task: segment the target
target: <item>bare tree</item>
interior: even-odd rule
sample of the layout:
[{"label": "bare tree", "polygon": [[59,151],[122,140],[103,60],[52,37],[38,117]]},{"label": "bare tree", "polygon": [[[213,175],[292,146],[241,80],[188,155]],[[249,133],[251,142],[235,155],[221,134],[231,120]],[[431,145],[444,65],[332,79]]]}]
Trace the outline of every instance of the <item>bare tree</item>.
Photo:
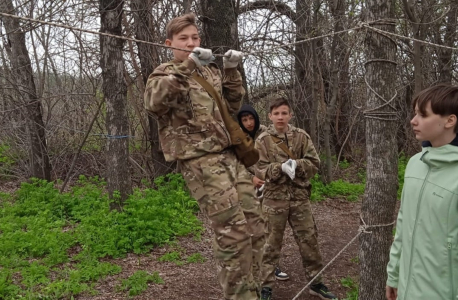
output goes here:
[{"label": "bare tree", "polygon": [[[135,35],[137,39],[147,41],[154,42],[156,26],[154,24],[152,9],[157,2],[157,0],[131,0],[131,10],[133,15]],[[149,137],[151,148],[151,156],[153,163],[153,178],[159,176],[164,175],[173,170],[173,164],[166,162],[159,143],[158,128],[157,120],[152,116],[148,114],[149,133]],[[154,68],[160,65],[160,59],[157,47],[143,43],[137,43],[138,51],[138,57],[140,61],[141,69],[141,74],[142,83],[140,86],[140,94],[143,95],[145,85],[149,75],[153,72]]]},{"label": "bare tree", "polygon": [[[457,40],[458,11],[458,0],[450,0],[449,9],[446,18],[446,24],[442,27],[445,27],[444,34],[440,30],[442,26],[438,25],[434,26],[435,28],[434,33],[436,43],[450,47],[454,47],[453,46]],[[439,74],[438,79],[439,82],[445,82],[451,84],[452,80],[453,60],[453,53],[452,49],[438,48],[437,50],[438,62],[438,70]]]},{"label": "bare tree", "polygon": [[[395,82],[396,78],[396,44],[394,40],[384,35],[369,31],[366,36],[366,76],[367,82],[366,121],[367,181],[362,206],[361,216],[366,224],[388,224],[393,221],[397,192],[397,157],[396,137],[393,133],[396,129],[396,108],[395,103],[397,98]],[[359,300],[385,300],[386,266],[388,262],[388,255],[392,240],[392,226],[370,227],[371,234],[361,234],[360,239],[360,275]],[[396,3],[392,0],[367,0],[365,4],[367,11],[367,22],[374,22],[372,26],[390,32],[395,32],[394,11]]]},{"label": "bare tree", "polygon": [[[112,208],[120,209],[124,200],[130,195],[132,191],[130,170],[129,167],[129,129],[127,111],[127,88],[124,76],[123,40],[105,36],[100,36],[101,59],[100,63],[102,71],[103,82],[102,89],[104,94],[106,105],[106,127],[108,134],[106,160],[107,168],[106,173],[108,193],[113,198],[115,191],[119,192],[121,202],[113,202]],[[108,33],[115,35],[122,35],[122,25],[123,7],[124,1],[120,0],[100,0],[99,4],[101,20],[101,32]]]},{"label": "bare tree", "polygon": [[[31,62],[25,41],[26,37],[18,19],[2,17],[7,34],[7,41],[6,45],[9,49],[8,53],[12,71],[13,80],[13,85],[17,95],[26,108],[27,125],[29,142],[29,155],[30,175],[42,179],[51,180],[51,167],[49,159],[45,131],[45,127],[43,122],[42,105],[41,101],[37,95],[37,91]],[[6,13],[11,14],[15,14],[15,9],[11,0],[0,0],[0,11]]]},{"label": "bare tree", "polygon": [[[331,183],[332,179],[331,141],[332,137],[331,126],[336,109],[337,103],[341,93],[340,84],[340,74],[344,72],[347,59],[346,34],[341,34],[333,37],[330,56],[330,85],[329,98],[324,124],[324,143],[326,154],[326,158],[325,162],[326,168],[326,182]],[[330,2],[331,12],[334,19],[334,31],[337,32],[343,30],[344,28],[346,1],[344,0],[335,0]]]}]

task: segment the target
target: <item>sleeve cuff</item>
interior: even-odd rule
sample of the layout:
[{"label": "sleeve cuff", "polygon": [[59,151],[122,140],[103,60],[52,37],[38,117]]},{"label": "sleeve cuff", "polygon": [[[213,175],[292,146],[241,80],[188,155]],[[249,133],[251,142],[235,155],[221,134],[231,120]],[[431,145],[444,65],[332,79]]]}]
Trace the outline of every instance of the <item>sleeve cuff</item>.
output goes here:
[{"label": "sleeve cuff", "polygon": [[389,279],[388,279],[386,283],[386,285],[394,288],[398,288],[398,282],[397,280]]}]

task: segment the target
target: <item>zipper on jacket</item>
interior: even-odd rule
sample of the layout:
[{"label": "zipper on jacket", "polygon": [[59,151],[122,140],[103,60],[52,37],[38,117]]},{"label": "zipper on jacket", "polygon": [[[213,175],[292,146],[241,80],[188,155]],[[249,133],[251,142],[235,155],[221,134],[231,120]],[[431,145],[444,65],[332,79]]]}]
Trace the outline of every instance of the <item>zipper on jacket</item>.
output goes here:
[{"label": "zipper on jacket", "polygon": [[[407,296],[408,295],[409,287],[411,279],[412,259],[413,257],[415,234],[418,221],[419,217],[419,213],[421,205],[423,192],[426,184],[427,179],[428,179],[431,168],[428,165],[428,171],[426,175],[422,186],[420,192],[419,197],[419,201],[417,205],[417,209],[415,217],[416,217],[413,231],[412,236],[412,245],[411,249],[409,267],[407,279],[408,277],[408,280],[406,286],[405,292],[405,296]],[[429,152],[425,152],[420,159],[421,161],[423,157],[423,156]]]},{"label": "zipper on jacket", "polygon": [[454,279],[453,276],[454,267],[453,269],[452,251],[452,246],[453,246],[452,242],[452,238],[448,238],[447,241],[447,246],[449,259],[450,273],[451,294],[451,299],[455,300]]}]

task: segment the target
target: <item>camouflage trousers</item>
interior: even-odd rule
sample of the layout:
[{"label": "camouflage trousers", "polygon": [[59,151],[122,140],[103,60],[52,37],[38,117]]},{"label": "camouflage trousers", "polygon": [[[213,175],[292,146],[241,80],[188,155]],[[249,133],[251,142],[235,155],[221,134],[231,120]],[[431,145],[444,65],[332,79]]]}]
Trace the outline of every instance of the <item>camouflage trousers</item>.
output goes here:
[{"label": "camouflage trousers", "polygon": [[[318,236],[316,227],[311,210],[311,205],[309,199],[293,199],[289,200],[269,199],[264,196],[262,208],[266,222],[268,232],[264,252],[262,264],[261,277],[263,282],[262,286],[272,287],[275,280],[274,271],[279,262],[283,238],[287,221],[292,228],[294,239],[299,247],[299,251],[301,256],[306,277],[309,281],[321,270],[323,266],[317,238]],[[315,283],[321,282],[321,277],[315,279]]]},{"label": "camouflage trousers", "polygon": [[192,195],[197,201],[202,212],[208,216],[214,234],[213,249],[217,264],[219,282],[222,287],[225,299],[242,300],[258,300],[256,288],[252,273],[252,241],[245,215],[241,207],[237,188],[238,168],[238,162],[234,154],[230,149],[220,153],[210,154],[198,158],[181,161],[181,170],[184,178]]},{"label": "camouflage trousers", "polygon": [[252,271],[255,282],[260,288],[262,281],[261,283],[260,273],[264,246],[266,239],[266,229],[263,215],[261,209],[261,205],[258,199],[255,195],[255,189],[250,174],[242,163],[238,162],[237,165],[237,191],[242,209],[248,224],[248,231],[251,235],[252,241],[252,252],[253,254]]}]

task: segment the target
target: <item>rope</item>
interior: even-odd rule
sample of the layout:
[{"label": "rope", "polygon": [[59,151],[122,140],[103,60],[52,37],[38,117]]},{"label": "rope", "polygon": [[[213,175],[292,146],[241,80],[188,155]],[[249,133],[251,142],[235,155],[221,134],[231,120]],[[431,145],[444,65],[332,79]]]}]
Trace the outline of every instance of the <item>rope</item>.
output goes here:
[{"label": "rope", "polygon": [[[14,15],[4,13],[0,12],[0,16],[8,17],[25,21],[33,22],[41,24],[53,26],[82,32],[92,34],[111,37],[133,42],[142,43],[153,45],[159,47],[168,48],[188,52],[194,52],[190,50],[169,46],[163,44],[146,41],[128,37],[122,36],[101,32],[85,29],[75,27],[63,24],[52,22]],[[344,33],[354,30],[362,29],[364,24],[360,24],[360,25],[352,28],[326,34],[290,43],[268,49],[263,50],[246,52],[242,52],[244,56],[251,55],[255,55],[259,53],[267,52],[282,48],[300,44]],[[212,54],[215,56],[224,57],[224,54]]]},{"label": "rope", "polygon": [[[314,37],[290,43],[267,49],[255,51],[243,52],[244,56],[251,55],[255,55],[261,53],[272,51],[277,49],[305,43],[327,37],[333,36],[351,31],[354,31],[365,28],[382,34],[389,35],[402,39],[409,40],[432,46],[456,51],[458,48],[444,45],[437,44],[426,41],[413,38],[386,31],[370,26],[370,24],[381,24],[380,21],[369,22],[371,23],[358,22],[358,26],[351,28]],[[50,22],[42,20],[14,15],[0,12],[0,16],[1,16],[32,22],[47,25],[78,31],[86,33],[115,38],[133,42],[149,44],[154,46],[189,52],[194,52],[190,50],[174,47],[158,43],[146,41],[128,37],[122,36],[80,28],[54,22]],[[214,56],[224,57],[224,54],[214,54]]]},{"label": "rope", "polygon": [[361,26],[370,30],[377,32],[381,34],[390,35],[396,37],[400,39],[409,40],[423,44],[435,47],[447,49],[456,51],[458,48],[444,45],[437,44],[422,40],[405,36],[391,32],[385,31],[368,25],[367,23],[361,22]]},{"label": "rope", "polygon": [[367,234],[372,233],[371,231],[367,231],[368,228],[383,227],[387,227],[392,225],[396,222],[394,221],[388,224],[384,224],[368,225],[365,223],[361,215],[360,214],[360,218],[363,224],[359,226],[358,233],[343,247],[337,254],[333,259],[332,257],[331,261],[322,268],[319,273],[316,274],[307,284],[304,288],[302,288],[292,300],[296,300],[312,283],[315,279],[323,273],[325,269],[329,266],[348,248],[362,233],[366,233]]}]

